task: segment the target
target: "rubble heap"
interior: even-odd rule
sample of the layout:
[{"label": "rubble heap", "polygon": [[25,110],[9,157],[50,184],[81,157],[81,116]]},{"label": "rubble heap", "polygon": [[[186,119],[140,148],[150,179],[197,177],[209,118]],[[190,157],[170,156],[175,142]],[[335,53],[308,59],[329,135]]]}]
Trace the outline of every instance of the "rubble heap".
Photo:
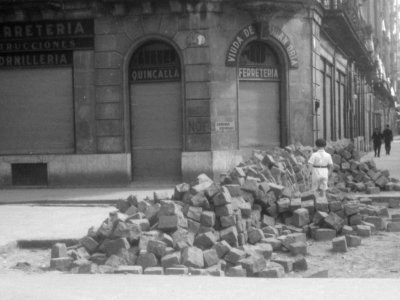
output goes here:
[{"label": "rubble heap", "polygon": [[389,186],[388,174],[378,171],[372,162],[362,163],[355,160],[356,154],[350,146],[333,150],[336,174],[332,179],[334,186],[326,198],[318,197],[313,191],[307,191],[309,186],[307,160],[312,148],[292,146],[277,150],[273,153],[255,152],[252,158],[221,177],[218,184],[202,173],[193,184],[182,183],[176,186],[172,197],[155,193],[153,199],[138,199],[134,196],[118,201],[116,211],[111,213],[98,229],[91,228],[86,236],[81,239],[79,244],[68,249],[64,244],[55,244],[52,250],[51,268],[81,273],[186,274],[198,275],[268,277],[281,277],[285,272],[307,270],[307,237],[320,241],[331,240],[333,251],[343,251],[361,244],[361,238],[370,236],[375,230],[399,231],[400,227],[399,219],[394,215],[392,222],[386,223],[389,217],[388,208],[371,206],[372,202],[369,198],[358,199],[343,192],[355,189],[361,190],[361,183],[368,192],[372,188]]}]

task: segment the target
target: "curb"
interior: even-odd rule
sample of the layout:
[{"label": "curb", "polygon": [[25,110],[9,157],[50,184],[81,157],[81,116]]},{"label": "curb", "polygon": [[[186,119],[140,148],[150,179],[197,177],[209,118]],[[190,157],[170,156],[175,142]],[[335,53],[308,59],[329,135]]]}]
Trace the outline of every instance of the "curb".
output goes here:
[{"label": "curb", "polygon": [[117,202],[119,199],[92,200],[44,200],[40,199],[42,200],[32,200],[16,201],[18,202],[12,201],[4,201],[0,202],[0,205],[28,205],[49,206],[89,206],[87,207],[94,206],[114,206]]},{"label": "curb", "polygon": [[51,248],[54,244],[59,243],[65,243],[67,247],[69,247],[75,245],[79,243],[79,239],[45,239],[41,240],[17,240],[17,247],[23,249],[47,249]]}]

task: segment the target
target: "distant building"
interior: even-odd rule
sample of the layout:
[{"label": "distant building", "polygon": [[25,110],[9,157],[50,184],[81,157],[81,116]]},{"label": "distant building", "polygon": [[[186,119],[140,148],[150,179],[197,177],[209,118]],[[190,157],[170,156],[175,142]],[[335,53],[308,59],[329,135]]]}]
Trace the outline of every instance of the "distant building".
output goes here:
[{"label": "distant building", "polygon": [[253,149],[267,149],[299,142],[311,146],[319,136],[332,141],[351,139],[361,150],[368,150],[373,127],[388,123],[394,125],[397,77],[395,60],[397,56],[397,0],[334,1],[200,0],[62,0],[47,1],[0,0],[0,186],[45,185],[49,186],[123,184],[131,182],[191,180],[202,171],[215,178],[249,155]]}]

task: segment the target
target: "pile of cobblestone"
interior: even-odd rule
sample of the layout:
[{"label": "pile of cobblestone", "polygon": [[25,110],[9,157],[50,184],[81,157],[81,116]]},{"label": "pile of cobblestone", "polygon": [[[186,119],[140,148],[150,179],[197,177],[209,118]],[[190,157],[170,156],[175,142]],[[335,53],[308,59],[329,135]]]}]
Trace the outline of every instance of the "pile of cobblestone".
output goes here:
[{"label": "pile of cobblestone", "polygon": [[328,197],[320,197],[309,189],[309,171],[307,159],[313,149],[306,147],[288,147],[269,153],[256,151],[251,159],[239,165],[229,173],[221,176],[220,182],[215,182],[204,174],[199,175],[196,182],[191,184],[183,183],[176,186],[173,196],[154,193],[153,199],[138,199],[134,196],[118,201],[115,211],[97,228],[90,228],[87,235],[81,239],[78,245],[68,248],[63,244],[54,245],[52,251],[51,268],[76,273],[114,273],[196,275],[265,277],[282,277],[287,272],[307,271],[307,239],[311,238],[317,241],[332,241],[332,250],[346,252],[347,248],[359,246],[364,238],[379,230],[400,231],[400,216],[390,216],[387,208],[372,205],[371,198],[358,199],[347,193],[353,190],[361,191],[361,182],[368,193],[374,188],[397,188],[398,184],[390,181],[388,172],[378,171],[372,161],[360,163],[355,150],[349,145],[345,147],[327,148],[332,153],[335,164]]}]

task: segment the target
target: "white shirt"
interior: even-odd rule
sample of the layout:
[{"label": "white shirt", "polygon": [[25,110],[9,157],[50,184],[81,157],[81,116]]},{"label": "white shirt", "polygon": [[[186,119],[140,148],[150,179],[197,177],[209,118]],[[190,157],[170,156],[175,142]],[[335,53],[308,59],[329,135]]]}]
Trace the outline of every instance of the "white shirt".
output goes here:
[{"label": "white shirt", "polygon": [[319,149],[318,151],[313,153],[310,158],[308,162],[313,166],[322,166],[325,168],[313,168],[312,171],[312,175],[313,179],[326,178],[328,178],[329,173],[328,170],[327,166],[329,165],[333,165],[332,156],[323,149]]}]

